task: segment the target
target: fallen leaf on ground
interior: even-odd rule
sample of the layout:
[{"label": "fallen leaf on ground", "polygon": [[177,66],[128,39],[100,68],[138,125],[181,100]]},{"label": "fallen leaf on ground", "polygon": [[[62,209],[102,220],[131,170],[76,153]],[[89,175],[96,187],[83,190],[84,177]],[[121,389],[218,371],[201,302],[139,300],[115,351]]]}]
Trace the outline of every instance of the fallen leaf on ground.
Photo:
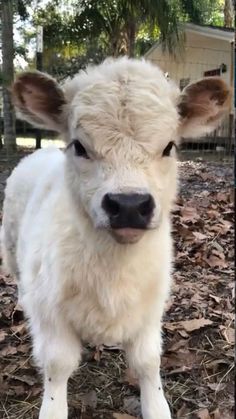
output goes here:
[{"label": "fallen leaf on ground", "polygon": [[171,355],[162,357],[161,363],[163,370],[174,368],[172,369],[176,370],[176,368],[181,369],[177,372],[184,372],[195,367],[196,364],[197,366],[198,359],[195,354],[187,350],[183,351],[179,350],[179,351],[175,353],[171,353]]},{"label": "fallen leaf on ground", "polygon": [[228,266],[227,262],[226,262],[221,258],[218,257],[214,255],[212,255],[208,258],[204,258],[203,256],[203,259],[210,267],[215,268],[213,267],[218,267],[227,268]]},{"label": "fallen leaf on ground", "polygon": [[18,303],[17,302],[16,306],[15,306],[11,316],[13,322],[18,322],[23,320],[24,319],[24,315],[22,306]]},{"label": "fallen leaf on ground", "polygon": [[93,390],[92,390],[86,394],[80,396],[80,399],[83,405],[86,406],[90,407],[94,409],[97,407],[97,395],[95,391]]},{"label": "fallen leaf on ground", "polygon": [[196,413],[197,418],[200,419],[211,419],[210,413],[209,412],[207,408],[203,408],[205,409],[202,409]]},{"label": "fallen leaf on ground", "polygon": [[0,355],[2,356],[6,356],[13,355],[17,353],[17,348],[15,346],[11,346],[9,345],[0,350]]},{"label": "fallen leaf on ground", "polygon": [[38,377],[36,376],[20,375],[9,375],[10,378],[27,384],[30,386],[34,386],[33,385],[38,382]]},{"label": "fallen leaf on ground", "polygon": [[180,348],[185,347],[188,343],[189,342],[185,339],[181,339],[179,340],[174,343],[168,348],[168,352],[175,352],[179,350]]},{"label": "fallen leaf on ground", "polygon": [[185,404],[182,405],[184,406],[180,406],[182,407],[178,410],[176,415],[177,419],[183,419],[183,417],[185,417],[189,412],[189,408],[188,410]]},{"label": "fallen leaf on ground", "polygon": [[203,240],[207,239],[207,235],[203,234],[200,232],[193,232],[193,234],[197,240]]},{"label": "fallen leaf on ground", "polygon": [[193,222],[197,221],[200,217],[198,213],[197,214],[197,209],[194,207],[185,207],[181,209],[181,214],[183,222],[184,221],[189,221]]},{"label": "fallen leaf on ground", "polygon": [[212,325],[214,323],[209,319],[201,318],[199,319],[194,319],[177,322],[165,322],[164,325],[165,328],[172,331],[180,329],[183,329],[188,332],[194,331],[206,326]]},{"label": "fallen leaf on ground", "polygon": [[216,199],[219,201],[227,203],[229,199],[229,194],[224,193],[220,192],[218,192],[216,196]]},{"label": "fallen leaf on ground", "polygon": [[7,334],[6,333],[4,330],[0,330],[0,342],[4,341],[5,338]]},{"label": "fallen leaf on ground", "polygon": [[133,371],[129,368],[128,367],[125,371],[125,376],[124,381],[128,383],[130,385],[135,387],[139,387],[139,381],[137,377],[135,375]]},{"label": "fallen leaf on ground", "polygon": [[208,383],[207,386],[212,390],[216,392],[217,392],[224,389],[225,388],[225,384],[223,383]]},{"label": "fallen leaf on ground", "polygon": [[136,417],[126,414],[118,413],[113,413],[113,417],[116,419],[137,419]]},{"label": "fallen leaf on ground", "polygon": [[213,419],[233,419],[234,417],[234,413],[224,411],[220,411],[218,407],[213,413]]},{"label": "fallen leaf on ground", "polygon": [[221,299],[220,297],[210,294],[209,295],[215,302],[220,303]]},{"label": "fallen leaf on ground", "polygon": [[23,324],[16,325],[11,327],[10,329],[13,333],[21,335],[26,331],[26,327],[25,323],[21,323]]},{"label": "fallen leaf on ground", "polygon": [[126,411],[130,413],[128,414],[135,415],[139,415],[141,410],[141,407],[139,398],[135,396],[131,396],[129,397],[125,397],[124,400],[123,406]]},{"label": "fallen leaf on ground", "polygon": [[233,345],[235,342],[235,330],[232,328],[224,328],[223,326],[222,333],[222,334],[225,339],[228,343]]}]

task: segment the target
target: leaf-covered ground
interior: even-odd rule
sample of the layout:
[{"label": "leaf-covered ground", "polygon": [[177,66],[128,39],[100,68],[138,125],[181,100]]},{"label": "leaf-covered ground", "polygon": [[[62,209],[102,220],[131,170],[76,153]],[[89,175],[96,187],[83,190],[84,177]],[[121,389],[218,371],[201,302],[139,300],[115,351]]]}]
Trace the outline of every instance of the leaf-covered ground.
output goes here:
[{"label": "leaf-covered ground", "polygon": [[[181,180],[179,197],[173,212],[173,233],[176,251],[173,287],[163,322],[164,342],[162,362],[162,372],[165,390],[174,418],[223,419],[230,419],[234,417],[234,314],[233,303],[234,299],[233,244],[233,172],[231,164],[195,162],[188,161],[180,163]],[[37,418],[42,388],[41,379],[32,359],[30,338],[24,320],[22,310],[17,304],[16,286],[11,278],[0,274],[0,419],[28,419]],[[70,419],[108,418],[127,419],[140,417],[139,391],[137,382],[131,371],[127,368],[122,351],[117,347],[86,348],[83,361],[77,373],[69,381],[69,392]],[[2,204],[5,181],[16,161],[11,163],[0,161],[0,199]]]}]

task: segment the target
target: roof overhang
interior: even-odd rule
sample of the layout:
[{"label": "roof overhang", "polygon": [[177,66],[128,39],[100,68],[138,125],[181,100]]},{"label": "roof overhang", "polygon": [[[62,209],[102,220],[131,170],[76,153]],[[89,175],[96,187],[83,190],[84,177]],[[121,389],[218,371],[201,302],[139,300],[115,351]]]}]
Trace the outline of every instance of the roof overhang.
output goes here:
[{"label": "roof overhang", "polygon": [[217,39],[230,42],[234,42],[235,36],[235,35],[234,31],[227,30],[223,30],[215,28],[204,26],[199,26],[194,24],[188,23],[187,23],[183,25],[183,29],[187,32],[189,32],[204,36],[206,36]]},{"label": "roof overhang", "polygon": [[[189,23],[184,23],[186,24],[181,24],[180,27],[183,31],[196,34],[202,36],[200,35],[205,36],[216,39],[224,41],[231,43],[235,42],[235,32],[230,30],[222,30],[217,28],[204,26],[197,25]],[[144,57],[148,57],[151,52],[162,44],[158,40],[144,55]]]}]

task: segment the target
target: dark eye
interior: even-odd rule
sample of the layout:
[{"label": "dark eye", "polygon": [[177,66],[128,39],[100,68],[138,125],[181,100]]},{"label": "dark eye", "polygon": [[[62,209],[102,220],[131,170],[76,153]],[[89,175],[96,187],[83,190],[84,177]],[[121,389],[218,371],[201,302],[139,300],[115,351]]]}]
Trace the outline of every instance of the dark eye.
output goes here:
[{"label": "dark eye", "polygon": [[86,150],[82,144],[77,140],[73,140],[73,142],[72,142],[74,146],[76,156],[82,157],[88,159],[89,159],[89,157],[86,151]]},{"label": "dark eye", "polygon": [[172,141],[171,142],[170,141],[164,150],[162,154],[162,156],[170,156],[170,153],[174,145],[176,148],[176,144]]}]

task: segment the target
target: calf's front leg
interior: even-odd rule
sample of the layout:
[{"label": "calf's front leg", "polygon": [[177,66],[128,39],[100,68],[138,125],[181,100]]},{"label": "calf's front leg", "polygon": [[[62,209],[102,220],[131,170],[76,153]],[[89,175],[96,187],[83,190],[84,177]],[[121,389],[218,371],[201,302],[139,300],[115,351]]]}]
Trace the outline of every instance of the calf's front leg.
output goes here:
[{"label": "calf's front leg", "polygon": [[42,405],[40,410],[39,419],[68,419],[67,393],[67,383],[70,376],[77,367],[81,357],[81,347],[78,338],[67,328],[61,328],[58,330],[51,328],[51,330],[42,330],[34,336],[34,353],[43,371],[44,377],[44,389]]},{"label": "calf's front leg", "polygon": [[171,415],[169,407],[164,395],[161,381],[160,372],[161,339],[161,329],[157,330],[154,328],[147,328],[148,329],[142,331],[132,342],[129,342],[126,348],[127,355],[131,368],[135,371],[138,376],[140,385],[141,395],[141,403],[143,419],[171,419]]}]

